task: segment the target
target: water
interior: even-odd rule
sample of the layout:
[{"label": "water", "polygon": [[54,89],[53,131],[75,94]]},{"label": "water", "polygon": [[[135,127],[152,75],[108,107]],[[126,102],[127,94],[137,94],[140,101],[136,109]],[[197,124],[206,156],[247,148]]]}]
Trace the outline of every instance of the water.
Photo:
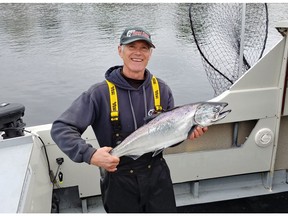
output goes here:
[{"label": "water", "polygon": [[[188,14],[189,4],[86,4],[8,4],[0,3],[0,86],[1,90],[0,103],[6,102],[23,104],[26,108],[24,120],[28,126],[50,123],[60,115],[82,91],[88,89],[91,85],[104,79],[104,74],[109,67],[123,63],[117,53],[120,35],[127,26],[136,25],[146,27],[152,34],[153,42],[156,46],[149,64],[148,69],[157,76],[164,79],[172,89],[177,105],[211,99],[214,95],[214,91],[207,78],[197,49],[193,41]],[[288,18],[288,4],[268,4],[270,21],[268,41],[266,50],[270,50],[281,37],[274,27],[276,22]]]}]

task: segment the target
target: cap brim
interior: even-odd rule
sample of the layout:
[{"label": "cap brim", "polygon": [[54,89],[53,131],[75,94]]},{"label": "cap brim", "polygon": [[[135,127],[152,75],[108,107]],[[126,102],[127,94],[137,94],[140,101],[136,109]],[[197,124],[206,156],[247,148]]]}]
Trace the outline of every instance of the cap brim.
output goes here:
[{"label": "cap brim", "polygon": [[121,45],[124,44],[122,45],[126,45],[133,42],[138,41],[144,41],[148,43],[151,47],[156,48],[154,45],[155,44],[150,43],[152,42],[147,39],[143,38],[132,38],[127,40],[126,41],[121,43]]}]

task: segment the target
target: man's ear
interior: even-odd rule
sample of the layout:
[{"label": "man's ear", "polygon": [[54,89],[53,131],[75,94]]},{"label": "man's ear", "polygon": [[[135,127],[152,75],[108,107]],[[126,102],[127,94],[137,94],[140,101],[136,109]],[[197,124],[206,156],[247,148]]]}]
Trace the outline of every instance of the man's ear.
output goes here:
[{"label": "man's ear", "polygon": [[121,45],[119,45],[118,48],[118,53],[121,58],[122,58],[122,51],[123,49]]},{"label": "man's ear", "polygon": [[152,55],[153,49],[151,47],[150,52],[149,61]]}]

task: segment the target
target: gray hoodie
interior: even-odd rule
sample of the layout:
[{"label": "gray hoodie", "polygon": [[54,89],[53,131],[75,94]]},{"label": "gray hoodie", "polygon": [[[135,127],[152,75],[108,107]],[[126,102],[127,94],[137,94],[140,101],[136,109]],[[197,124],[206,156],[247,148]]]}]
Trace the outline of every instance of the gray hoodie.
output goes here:
[{"label": "gray hoodie", "polygon": [[[81,138],[82,133],[91,125],[101,148],[106,146],[113,147],[112,135],[113,131],[110,119],[110,98],[108,86],[105,80],[92,86],[86,91],[82,93],[60,117],[52,123],[51,135],[54,141],[59,147],[69,158],[75,162],[85,162],[90,164],[90,160],[96,149],[85,140]],[[116,85],[117,90],[119,109],[119,117],[121,125],[121,131],[126,134],[129,134],[144,124],[144,118],[148,116],[148,112],[154,109],[154,101],[151,81],[152,75],[146,68],[144,83],[137,89],[131,86],[120,73],[123,66],[116,66],[111,68],[105,73],[105,78]],[[161,99],[161,105],[165,111],[174,107],[174,101],[171,90],[161,79],[157,78],[159,84]]]}]

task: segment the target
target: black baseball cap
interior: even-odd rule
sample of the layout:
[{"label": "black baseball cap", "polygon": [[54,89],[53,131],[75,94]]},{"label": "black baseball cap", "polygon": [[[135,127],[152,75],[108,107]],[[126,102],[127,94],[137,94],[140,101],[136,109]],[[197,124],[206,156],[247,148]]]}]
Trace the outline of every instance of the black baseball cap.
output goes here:
[{"label": "black baseball cap", "polygon": [[120,45],[124,45],[137,41],[142,40],[147,42],[151,47],[155,48],[154,44],[152,42],[150,33],[144,29],[140,27],[130,27],[125,29],[120,38]]}]

